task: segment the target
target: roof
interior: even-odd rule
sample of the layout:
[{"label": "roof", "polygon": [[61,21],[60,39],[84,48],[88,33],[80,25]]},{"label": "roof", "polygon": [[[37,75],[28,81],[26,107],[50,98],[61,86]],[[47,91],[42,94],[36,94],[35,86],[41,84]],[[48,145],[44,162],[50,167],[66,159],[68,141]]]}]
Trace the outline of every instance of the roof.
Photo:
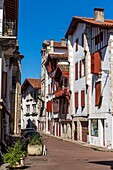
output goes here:
[{"label": "roof", "polygon": [[23,91],[29,86],[27,85],[31,85],[34,89],[40,89],[41,87],[41,80],[39,79],[30,78],[26,78],[23,84],[22,85],[22,91]]},{"label": "roof", "polygon": [[70,25],[66,33],[65,37],[68,38],[68,35],[72,35],[76,28],[79,22],[80,23],[85,23],[89,25],[95,26],[96,27],[97,26],[103,28],[113,28],[113,20],[111,20],[105,19],[104,22],[99,21],[95,21],[94,18],[88,18],[82,17],[74,16],[71,21]]}]

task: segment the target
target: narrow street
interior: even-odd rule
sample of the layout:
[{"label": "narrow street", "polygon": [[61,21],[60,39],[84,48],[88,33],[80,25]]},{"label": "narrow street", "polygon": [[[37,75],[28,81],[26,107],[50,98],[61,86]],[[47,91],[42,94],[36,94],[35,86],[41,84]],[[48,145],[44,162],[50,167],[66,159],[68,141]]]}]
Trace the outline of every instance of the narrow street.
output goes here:
[{"label": "narrow street", "polygon": [[31,156],[26,158],[26,170],[69,170],[95,170],[93,169],[100,170],[108,170],[113,169],[113,152],[109,152],[97,151],[87,147],[79,145],[80,144],[73,143],[56,138],[44,135],[43,136],[47,149],[47,155],[45,156],[38,156],[40,157]]}]

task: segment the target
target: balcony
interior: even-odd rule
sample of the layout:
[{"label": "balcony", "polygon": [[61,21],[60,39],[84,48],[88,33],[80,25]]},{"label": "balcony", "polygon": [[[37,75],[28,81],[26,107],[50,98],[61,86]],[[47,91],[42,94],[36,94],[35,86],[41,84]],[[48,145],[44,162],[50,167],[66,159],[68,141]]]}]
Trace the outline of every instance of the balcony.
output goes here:
[{"label": "balcony", "polygon": [[59,88],[55,93],[55,97],[57,97],[69,95],[69,91],[68,87],[61,86],[63,87],[61,88]]},{"label": "balcony", "polygon": [[4,22],[3,29],[3,36],[11,37],[15,37],[17,33],[16,28],[16,21],[10,21],[8,20]]}]

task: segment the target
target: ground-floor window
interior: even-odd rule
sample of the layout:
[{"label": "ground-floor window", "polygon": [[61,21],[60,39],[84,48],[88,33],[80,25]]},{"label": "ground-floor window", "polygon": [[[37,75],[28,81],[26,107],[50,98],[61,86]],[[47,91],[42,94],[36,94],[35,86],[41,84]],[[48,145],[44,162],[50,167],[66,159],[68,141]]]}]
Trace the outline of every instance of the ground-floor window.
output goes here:
[{"label": "ground-floor window", "polygon": [[98,136],[98,119],[92,119],[91,122],[91,135],[94,136]]}]

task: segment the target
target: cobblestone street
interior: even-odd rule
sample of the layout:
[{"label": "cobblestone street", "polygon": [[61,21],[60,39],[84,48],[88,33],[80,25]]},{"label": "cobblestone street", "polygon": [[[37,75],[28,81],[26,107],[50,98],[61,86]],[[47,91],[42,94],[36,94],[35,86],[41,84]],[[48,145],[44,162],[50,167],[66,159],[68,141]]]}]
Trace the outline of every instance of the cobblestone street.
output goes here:
[{"label": "cobblestone street", "polygon": [[47,149],[47,155],[45,156],[40,156],[38,157],[32,156],[27,157],[26,162],[26,170],[57,170],[82,170],[95,170],[93,169],[100,170],[108,170],[113,169],[113,152],[109,152],[99,151],[92,149],[88,147],[79,145],[80,144],[70,142],[60,139],[49,136],[43,135]]}]

